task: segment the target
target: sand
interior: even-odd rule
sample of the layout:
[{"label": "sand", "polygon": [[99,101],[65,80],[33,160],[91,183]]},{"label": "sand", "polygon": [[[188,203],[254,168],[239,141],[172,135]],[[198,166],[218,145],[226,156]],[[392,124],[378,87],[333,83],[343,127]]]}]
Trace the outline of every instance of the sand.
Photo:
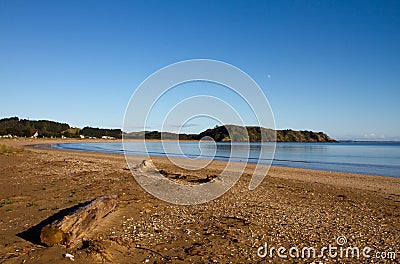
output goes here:
[{"label": "sand", "polygon": [[[324,263],[380,263],[383,259],[375,257],[378,252],[396,252],[396,258],[387,263],[399,263],[400,255],[399,237],[400,233],[400,178],[276,167],[272,167],[261,185],[253,191],[247,190],[253,165],[248,165],[244,174],[236,185],[220,198],[204,204],[190,206],[174,205],[161,201],[144,191],[137,183],[129,170],[123,155],[65,151],[42,148],[33,148],[27,145],[56,143],[62,140],[2,139],[0,143],[20,149],[14,153],[0,153],[0,263],[71,263],[70,258],[66,258],[64,254],[68,253],[74,256],[74,263],[281,263],[308,263],[320,261]],[[118,194],[118,204],[116,210],[104,218],[89,234],[85,235],[83,243],[77,243],[69,248],[62,244],[47,248],[38,242],[38,231],[45,221],[62,210],[102,195]],[[261,258],[256,252],[263,253],[266,243],[269,248],[314,247],[319,255],[322,247],[337,246],[338,236],[345,236],[347,241],[342,247],[371,247],[370,258],[366,258],[361,255],[359,259],[343,256],[330,257],[327,253],[322,257],[304,259],[295,257],[280,258],[276,252]],[[165,158],[153,158],[155,164],[177,180],[194,182],[209,175],[217,175],[225,166],[225,162],[214,162],[203,171],[190,174],[169,164]],[[137,163],[144,158],[137,156]]]}]

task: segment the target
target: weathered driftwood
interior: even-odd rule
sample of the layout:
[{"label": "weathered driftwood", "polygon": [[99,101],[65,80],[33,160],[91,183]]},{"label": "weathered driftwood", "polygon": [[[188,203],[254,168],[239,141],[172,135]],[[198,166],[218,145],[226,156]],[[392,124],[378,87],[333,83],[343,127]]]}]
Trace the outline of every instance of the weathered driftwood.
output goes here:
[{"label": "weathered driftwood", "polygon": [[52,246],[59,243],[67,244],[67,245],[72,243],[77,239],[81,237],[86,233],[102,218],[115,208],[117,202],[116,195],[104,196],[97,198],[78,208],[62,218],[63,219],[56,220],[52,223],[43,227],[41,231],[40,238],[42,243],[48,246]]}]

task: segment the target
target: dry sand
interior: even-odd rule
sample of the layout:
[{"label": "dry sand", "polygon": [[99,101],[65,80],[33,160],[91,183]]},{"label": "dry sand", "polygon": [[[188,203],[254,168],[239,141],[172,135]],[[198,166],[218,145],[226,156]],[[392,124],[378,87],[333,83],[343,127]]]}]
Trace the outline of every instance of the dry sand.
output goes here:
[{"label": "dry sand", "polygon": [[[314,247],[319,251],[322,247],[337,246],[336,237],[344,235],[347,239],[346,246],[363,248],[367,246],[372,248],[371,257],[377,252],[396,252],[396,259],[387,263],[399,263],[400,255],[399,237],[400,233],[400,179],[396,178],[288,168],[272,167],[262,184],[253,191],[247,190],[253,165],[248,165],[244,174],[236,185],[224,195],[213,201],[201,205],[189,206],[174,205],[161,201],[147,193],[137,184],[128,168],[123,155],[107,154],[32,148],[26,145],[34,144],[57,143],[50,140],[22,140],[2,139],[0,143],[23,149],[14,153],[0,154],[0,263],[71,263],[71,259],[63,257],[66,252],[72,254],[76,263],[282,263],[308,263],[320,261],[324,263],[382,263],[382,258],[330,258],[327,253],[325,258],[307,259],[293,258],[283,259],[276,256],[262,258],[256,255],[258,248],[266,243],[271,247]],[[85,236],[83,245],[45,247],[38,242],[38,231],[48,219],[63,210],[105,194],[118,194],[119,202],[115,211],[110,214],[91,232]],[[191,175],[174,167],[163,158],[154,158],[157,166],[181,181],[203,178],[207,175],[217,175],[226,165],[222,162],[214,162],[203,171]],[[138,163],[144,158],[137,157]]]}]

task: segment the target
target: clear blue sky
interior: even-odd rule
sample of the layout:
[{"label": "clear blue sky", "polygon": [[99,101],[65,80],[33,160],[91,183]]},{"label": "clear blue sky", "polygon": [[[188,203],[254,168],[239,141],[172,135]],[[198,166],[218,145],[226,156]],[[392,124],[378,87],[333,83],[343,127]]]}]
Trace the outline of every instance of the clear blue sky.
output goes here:
[{"label": "clear blue sky", "polygon": [[171,1],[40,1],[0,0],[0,117],[18,116],[24,118],[63,121],[75,126],[121,127],[125,108],[133,91],[148,75],[169,64],[183,60],[202,58],[220,60],[234,65],[245,71],[259,83],[268,98],[274,113],[277,129],[291,128],[323,131],[336,138],[371,138],[400,139],[400,1]]}]

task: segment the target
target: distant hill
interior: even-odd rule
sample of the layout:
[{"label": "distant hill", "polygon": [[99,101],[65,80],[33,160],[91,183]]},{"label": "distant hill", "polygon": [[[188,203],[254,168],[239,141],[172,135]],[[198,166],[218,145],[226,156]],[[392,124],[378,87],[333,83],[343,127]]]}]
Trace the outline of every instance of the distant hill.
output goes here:
[{"label": "distant hill", "polygon": [[79,131],[79,134],[88,137],[93,137],[100,138],[104,136],[108,137],[117,138],[122,138],[122,130],[120,129],[106,129],[100,128],[84,127],[83,129]]},{"label": "distant hill", "polygon": [[[128,133],[124,133],[124,138],[131,139],[141,139],[144,137],[150,139],[191,140],[199,140],[209,136],[217,142],[270,142],[274,141],[283,142],[337,142],[322,132],[285,130],[275,130],[253,126],[249,126],[245,127],[233,125],[226,125],[224,126],[218,126],[206,130],[198,134],[177,134],[169,132],[149,131],[145,131]],[[110,129],[86,127],[82,129],[78,128],[72,128],[69,124],[46,120],[34,120],[20,119],[17,117],[0,119],[0,136],[9,135],[23,137],[29,137],[36,135],[39,137],[57,137],[78,138],[82,136],[99,138],[104,137],[122,138],[123,133],[121,129]]]},{"label": "distant hill", "polygon": [[174,140],[197,140],[199,139],[199,135],[195,134],[178,134],[169,132],[149,131],[142,131],[138,132],[124,133],[124,138],[129,139],[143,139],[143,137],[146,139],[153,139],[157,140],[161,139]]},{"label": "distant hill", "polygon": [[331,138],[323,132],[304,131],[284,130],[274,130],[266,128],[251,126],[244,127],[232,125],[227,125],[223,126],[218,126],[214,128],[205,130],[199,134],[199,138],[204,138],[202,137],[208,136],[212,138],[218,142],[231,142],[229,141],[238,142],[248,141],[253,142],[269,142],[273,141],[282,142],[335,142],[337,141]]},{"label": "distant hill", "polygon": [[213,139],[217,142],[244,142],[248,141],[253,142],[270,142],[274,141],[283,142],[335,142],[337,141],[331,138],[323,132],[303,131],[285,130],[275,130],[253,126],[249,126],[245,127],[232,125],[227,125],[223,126],[218,126],[206,130],[198,134],[176,134],[168,132],[150,131],[135,132],[124,134],[124,138],[131,139],[139,139],[144,137],[147,139],[161,139],[161,135],[165,139],[195,140],[199,140],[205,137],[209,137]]},{"label": "distant hill", "polygon": [[47,137],[61,137],[64,131],[70,130],[70,126],[68,124],[45,120],[33,120],[21,119],[21,120],[17,117],[13,117],[0,120],[0,135],[10,135],[24,137],[29,137],[33,136],[37,132],[40,136]]},{"label": "distant hill", "polygon": [[277,141],[280,142],[337,142],[336,140],[329,137],[329,136],[322,132],[316,132],[304,130],[305,131],[296,131],[288,129],[286,130],[277,130]]},{"label": "distant hill", "polygon": [[106,129],[86,127],[82,129],[76,128],[71,128],[69,124],[46,120],[34,120],[20,119],[17,117],[12,117],[10,118],[0,119],[0,136],[9,135],[21,137],[30,137],[36,135],[39,137],[57,137],[78,138],[82,135],[86,137],[99,137],[105,136],[117,138],[122,138],[122,133],[121,129]]}]

